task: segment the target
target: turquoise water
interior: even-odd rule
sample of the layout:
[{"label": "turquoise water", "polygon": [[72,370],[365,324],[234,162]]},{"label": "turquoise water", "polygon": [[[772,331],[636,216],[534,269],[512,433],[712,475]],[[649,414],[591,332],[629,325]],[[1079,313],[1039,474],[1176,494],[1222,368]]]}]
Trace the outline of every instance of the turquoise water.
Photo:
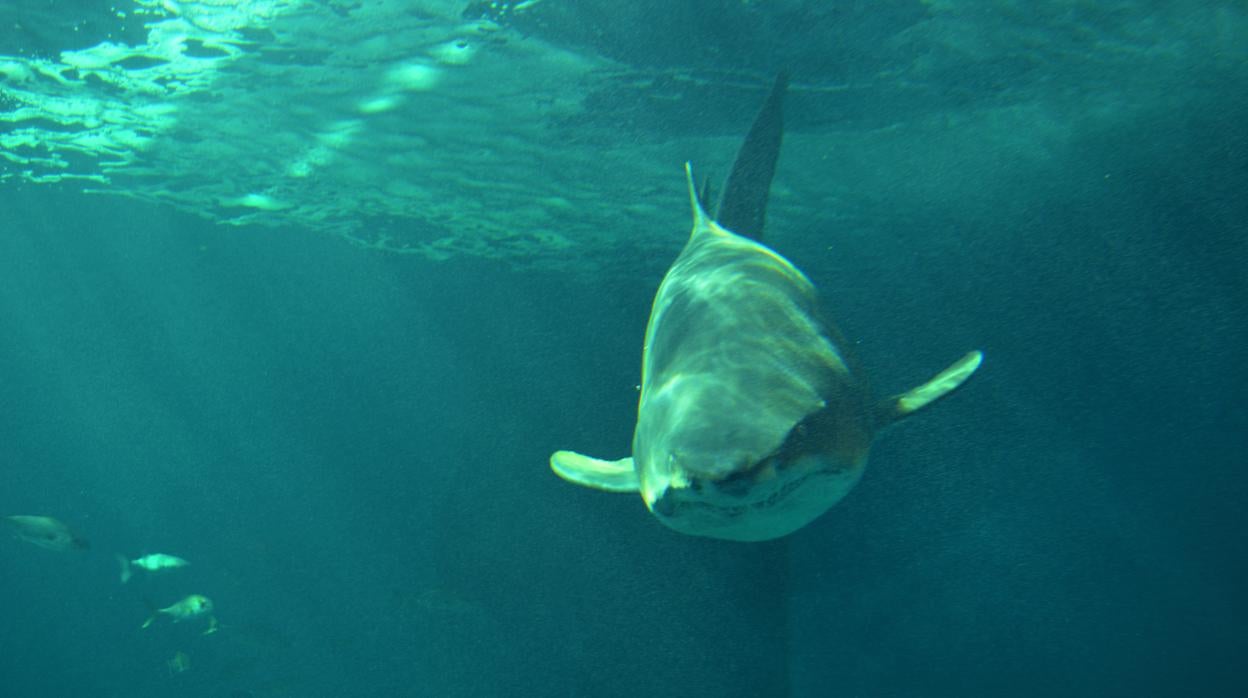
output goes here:
[{"label": "turquoise water", "polygon": [[[704,696],[1236,695],[1244,643],[1248,302],[1245,285],[1248,17],[1239,3],[889,3],[543,2],[481,21],[467,2],[182,3],[179,16],[140,4],[15,2],[0,13],[0,514],[54,515],[92,543],[89,552],[56,552],[0,536],[0,696]],[[739,544],[681,536],[659,525],[638,498],[576,489],[551,475],[546,458],[559,447],[625,456],[635,415],[641,340],[654,291],[689,229],[680,164],[722,177],[775,68],[791,70],[787,131],[768,221],[768,241],[809,274],[884,395],[910,387],[973,346],[986,351],[985,368],[961,393],[881,437],[861,485],[817,522],[778,543]],[[151,612],[196,592],[214,600],[217,632],[199,619],[140,628]],[[190,567],[120,583],[114,555],[178,554]],[[159,26],[195,36],[210,63],[150,59]],[[105,41],[131,46],[93,70],[65,62]]]}]

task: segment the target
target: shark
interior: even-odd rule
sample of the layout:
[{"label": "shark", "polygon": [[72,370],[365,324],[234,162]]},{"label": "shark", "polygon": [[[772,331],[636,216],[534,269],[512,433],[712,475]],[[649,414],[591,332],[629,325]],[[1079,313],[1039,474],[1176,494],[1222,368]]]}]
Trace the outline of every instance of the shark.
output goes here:
[{"label": "shark", "polygon": [[88,550],[90,546],[88,541],[80,537],[62,521],[51,517],[36,515],[11,515],[3,519],[19,539],[47,549],[59,552]]},{"label": "shark", "polygon": [[877,399],[848,342],[824,313],[815,285],[793,263],[761,241],[766,206],[782,138],[781,104],[788,78],[781,73],[743,143],[728,178],[716,219],[709,215],[694,183],[692,165],[685,163],[685,176],[693,217],[692,233],[656,291],[644,339],[639,403],[630,456],[610,461],[563,449],[550,455],[550,468],[565,481],[599,490],[640,494],[647,508],[664,525],[683,534],[744,542],[772,540],[800,530],[844,498],[861,479],[872,442],[880,432],[954,392],[981,367],[983,352],[971,351],[927,381],[900,394]]}]

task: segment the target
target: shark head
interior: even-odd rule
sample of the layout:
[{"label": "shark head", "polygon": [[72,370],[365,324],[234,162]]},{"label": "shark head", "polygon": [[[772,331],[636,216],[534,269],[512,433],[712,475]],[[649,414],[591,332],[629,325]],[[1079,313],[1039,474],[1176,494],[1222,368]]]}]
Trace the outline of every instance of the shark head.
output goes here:
[{"label": "shark head", "polygon": [[[714,342],[721,350],[701,352],[701,360],[684,351],[663,367],[647,362],[648,370],[632,447],[639,492],[651,512],[666,526],[686,534],[741,541],[765,540],[784,536],[804,526],[842,498],[858,481],[866,464],[871,434],[856,377],[817,329],[803,323],[782,334],[783,341],[740,343],[724,337]],[[836,386],[837,399],[823,386]],[[779,359],[786,368],[778,371],[773,359]],[[801,327],[811,330],[803,341]]]}]

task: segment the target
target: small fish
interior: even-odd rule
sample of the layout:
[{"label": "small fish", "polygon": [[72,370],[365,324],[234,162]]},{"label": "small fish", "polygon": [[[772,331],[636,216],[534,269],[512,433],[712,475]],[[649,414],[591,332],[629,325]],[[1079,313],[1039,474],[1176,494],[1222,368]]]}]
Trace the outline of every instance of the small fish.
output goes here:
[{"label": "small fish", "polygon": [[64,523],[54,518],[44,516],[22,515],[12,515],[4,519],[13,529],[18,538],[41,547],[60,552],[75,550],[87,550],[90,546],[86,540],[79,537]]},{"label": "small fish", "polygon": [[178,651],[172,658],[166,661],[166,666],[170,676],[182,673],[190,669],[191,665],[189,655],[182,651]]},{"label": "small fish", "polygon": [[132,576],[132,566],[140,568],[150,572],[161,572],[188,566],[190,563],[184,559],[171,555],[157,553],[143,556],[136,559],[130,560],[120,555],[116,556],[121,568],[120,577],[122,583],[127,583]]},{"label": "small fish", "polygon": [[211,600],[201,594],[192,594],[165,608],[158,609],[143,623],[142,628],[146,628],[152,625],[161,614],[169,616],[175,623],[207,616],[209,625],[203,634],[211,634],[217,630],[217,622],[215,617],[211,615],[214,606]]}]

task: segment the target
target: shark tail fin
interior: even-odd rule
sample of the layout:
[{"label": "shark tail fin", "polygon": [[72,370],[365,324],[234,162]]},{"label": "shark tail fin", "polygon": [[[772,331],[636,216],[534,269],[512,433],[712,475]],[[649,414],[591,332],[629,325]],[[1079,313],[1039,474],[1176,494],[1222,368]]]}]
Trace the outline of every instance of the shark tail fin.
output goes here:
[{"label": "shark tail fin", "polygon": [[905,392],[882,401],[877,408],[877,425],[881,428],[903,419],[944,397],[957,389],[980,367],[984,355],[979,351],[972,351],[926,382]]},{"label": "shark tail fin", "polygon": [[564,480],[583,486],[611,492],[639,492],[640,486],[631,457],[613,461],[605,461],[569,451],[558,451],[550,456],[550,465],[553,471]]},{"label": "shark tail fin", "polygon": [[130,580],[132,576],[132,571],[130,562],[127,558],[120,554],[115,555],[120,567],[120,581],[124,584]]}]

